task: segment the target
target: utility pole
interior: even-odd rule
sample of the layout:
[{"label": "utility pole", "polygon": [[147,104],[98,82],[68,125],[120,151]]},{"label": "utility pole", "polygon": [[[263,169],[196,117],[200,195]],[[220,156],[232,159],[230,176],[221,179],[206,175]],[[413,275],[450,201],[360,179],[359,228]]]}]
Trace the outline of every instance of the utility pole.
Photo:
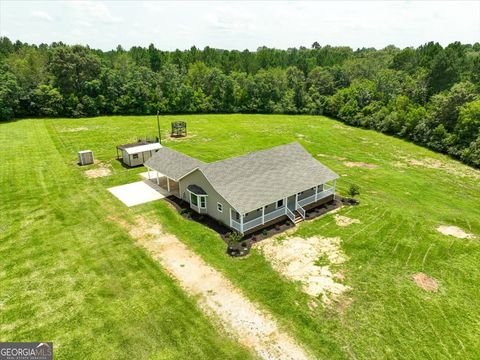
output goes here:
[{"label": "utility pole", "polygon": [[157,122],[158,136],[159,142],[161,145],[161,138],[160,125],[159,116],[159,112],[157,109]]}]

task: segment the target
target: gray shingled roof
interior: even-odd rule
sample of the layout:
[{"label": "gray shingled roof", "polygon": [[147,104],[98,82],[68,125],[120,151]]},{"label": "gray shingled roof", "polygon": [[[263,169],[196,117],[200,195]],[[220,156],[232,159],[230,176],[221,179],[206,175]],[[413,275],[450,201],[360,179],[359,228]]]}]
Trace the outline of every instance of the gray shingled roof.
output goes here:
[{"label": "gray shingled roof", "polygon": [[183,176],[195,168],[197,168],[206,164],[201,161],[178,152],[169,148],[164,147],[160,149],[151,157],[145,162],[145,166],[149,167],[160,172],[170,178],[176,181]]},{"label": "gray shingled roof", "polygon": [[223,196],[239,213],[246,213],[291,195],[311,188],[315,186],[340,177],[309,154],[299,143],[291,143],[237,157],[203,165],[201,169],[218,193]]},{"label": "gray shingled roof", "polygon": [[252,153],[207,164],[167,148],[162,148],[147,161],[146,165],[161,172],[170,177],[177,180],[195,168],[201,170],[219,194],[240,213],[246,213],[286,197],[338,178],[339,176],[310,155],[300,144],[295,142]]}]

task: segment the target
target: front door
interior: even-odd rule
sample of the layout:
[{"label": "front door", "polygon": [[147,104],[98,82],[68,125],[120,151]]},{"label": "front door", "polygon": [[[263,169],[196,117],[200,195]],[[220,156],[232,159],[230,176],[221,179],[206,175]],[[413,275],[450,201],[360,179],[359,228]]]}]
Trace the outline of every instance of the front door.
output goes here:
[{"label": "front door", "polygon": [[295,206],[296,196],[294,195],[289,197],[288,197],[287,201],[287,205],[289,209],[293,212],[295,210]]}]

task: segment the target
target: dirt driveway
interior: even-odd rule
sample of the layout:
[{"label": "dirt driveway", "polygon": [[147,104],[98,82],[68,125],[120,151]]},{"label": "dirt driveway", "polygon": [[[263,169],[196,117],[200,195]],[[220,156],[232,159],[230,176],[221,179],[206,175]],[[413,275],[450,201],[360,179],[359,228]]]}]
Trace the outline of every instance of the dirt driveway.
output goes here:
[{"label": "dirt driveway", "polygon": [[311,358],[288,334],[280,330],[271,315],[249,300],[222,274],[203,261],[200,257],[174,236],[163,232],[159,224],[148,224],[143,217],[137,217],[136,224],[132,225],[120,219],[111,217],[111,219],[119,223],[129,231],[131,236],[141,245],[147,249],[151,254],[190,295],[196,297],[199,305],[204,312],[213,317],[230,336],[259,355],[263,359],[293,359],[298,360]]}]

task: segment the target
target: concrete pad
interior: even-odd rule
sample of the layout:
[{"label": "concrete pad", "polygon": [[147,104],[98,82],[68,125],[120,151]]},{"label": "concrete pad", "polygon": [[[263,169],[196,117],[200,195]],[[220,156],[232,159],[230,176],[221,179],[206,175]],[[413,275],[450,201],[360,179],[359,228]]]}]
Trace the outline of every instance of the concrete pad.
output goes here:
[{"label": "concrete pad", "polygon": [[112,194],[129,207],[161,199],[170,195],[167,191],[159,187],[155,184],[148,180],[143,180],[145,181],[141,181],[114,187],[108,189]]}]

